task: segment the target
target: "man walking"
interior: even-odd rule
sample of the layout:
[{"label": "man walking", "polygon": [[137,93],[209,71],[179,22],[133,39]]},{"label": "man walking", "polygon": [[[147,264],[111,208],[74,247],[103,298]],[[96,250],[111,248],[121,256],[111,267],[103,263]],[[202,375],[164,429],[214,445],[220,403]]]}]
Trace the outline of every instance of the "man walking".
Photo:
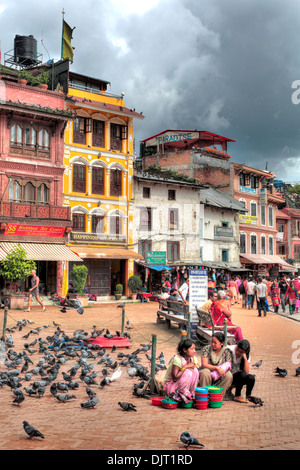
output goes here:
[{"label": "man walking", "polygon": [[254,282],[252,277],[250,277],[248,282],[247,285],[247,291],[248,309],[253,309],[255,293],[256,285]]},{"label": "man walking", "polygon": [[288,287],[287,279],[285,275],[284,275],[282,279],[279,283],[278,285],[280,290],[280,294],[281,304],[283,312],[285,312],[285,303],[286,301],[285,297]]},{"label": "man walking", "polygon": [[31,304],[32,296],[34,296],[37,298],[36,299],[42,307],[42,312],[46,311],[46,309],[42,301],[40,300],[39,295],[39,278],[36,274],[36,270],[32,270],[31,273],[32,278],[31,281],[31,288],[29,289],[28,306],[27,310],[24,311],[29,312],[31,311]]},{"label": "man walking", "polygon": [[261,316],[261,310],[265,311],[264,312],[264,316],[266,316],[266,303],[267,287],[266,283],[263,282],[262,278],[258,278],[258,283],[256,287],[257,305],[259,314],[258,315],[260,318]]}]

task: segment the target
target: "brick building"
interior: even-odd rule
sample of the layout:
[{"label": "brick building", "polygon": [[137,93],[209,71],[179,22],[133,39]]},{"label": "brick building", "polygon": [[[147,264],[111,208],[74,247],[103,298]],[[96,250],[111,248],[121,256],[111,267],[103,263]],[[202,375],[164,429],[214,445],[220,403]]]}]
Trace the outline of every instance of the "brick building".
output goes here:
[{"label": "brick building", "polygon": [[63,206],[63,182],[64,128],[72,114],[65,110],[65,96],[61,93],[43,89],[38,86],[30,86],[19,80],[17,71],[1,66],[0,93],[0,192],[1,203],[0,224],[0,247],[3,258],[19,242],[27,253],[27,258],[35,260],[42,288],[47,286],[50,291],[62,292],[62,283],[65,282],[67,261],[81,259],[65,246],[72,226],[70,208]]}]

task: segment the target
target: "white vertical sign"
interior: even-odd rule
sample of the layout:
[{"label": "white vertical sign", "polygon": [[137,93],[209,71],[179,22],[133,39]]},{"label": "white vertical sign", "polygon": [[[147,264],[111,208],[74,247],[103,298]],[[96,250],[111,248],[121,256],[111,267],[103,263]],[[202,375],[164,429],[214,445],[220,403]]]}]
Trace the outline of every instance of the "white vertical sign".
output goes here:
[{"label": "white vertical sign", "polygon": [[207,270],[201,269],[189,269],[189,309],[191,317],[190,316],[191,332],[191,338],[196,340],[196,330],[199,323],[199,321],[195,306],[201,307],[208,299],[208,277]]}]

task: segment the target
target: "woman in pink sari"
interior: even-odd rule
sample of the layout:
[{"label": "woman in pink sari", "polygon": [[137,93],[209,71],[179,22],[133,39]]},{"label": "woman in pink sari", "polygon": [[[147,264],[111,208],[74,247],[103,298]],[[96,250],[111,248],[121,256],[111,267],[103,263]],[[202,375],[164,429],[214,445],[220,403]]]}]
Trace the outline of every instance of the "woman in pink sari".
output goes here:
[{"label": "woman in pink sari", "polygon": [[165,375],[163,391],[169,397],[176,401],[183,401],[186,403],[195,398],[195,389],[197,385],[199,377],[198,364],[195,354],[195,345],[193,341],[187,338],[186,339],[181,340],[177,349],[179,353],[171,359]]}]

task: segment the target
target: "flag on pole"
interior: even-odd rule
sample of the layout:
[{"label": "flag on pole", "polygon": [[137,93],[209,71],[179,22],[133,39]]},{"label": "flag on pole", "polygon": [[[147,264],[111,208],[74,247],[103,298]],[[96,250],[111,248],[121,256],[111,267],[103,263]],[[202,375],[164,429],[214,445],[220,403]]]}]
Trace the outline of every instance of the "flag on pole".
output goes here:
[{"label": "flag on pole", "polygon": [[76,28],[71,28],[63,19],[62,45],[62,49],[61,58],[64,59],[69,59],[72,64],[73,60],[73,49],[71,43],[73,31]]}]

